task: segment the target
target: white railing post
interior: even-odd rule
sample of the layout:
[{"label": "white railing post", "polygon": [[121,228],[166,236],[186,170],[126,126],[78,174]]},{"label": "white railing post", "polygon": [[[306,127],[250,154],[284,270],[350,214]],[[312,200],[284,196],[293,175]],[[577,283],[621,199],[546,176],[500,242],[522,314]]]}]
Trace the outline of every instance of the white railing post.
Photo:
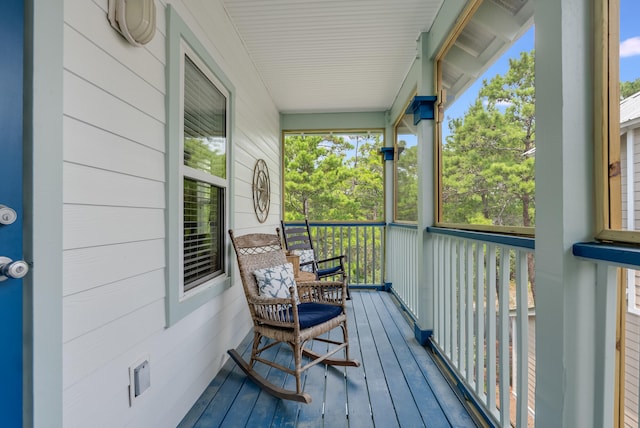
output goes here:
[{"label": "white railing post", "polygon": [[595,395],[594,418],[594,426],[610,426],[615,417],[613,408],[614,402],[615,368],[615,352],[616,340],[615,336],[617,283],[616,267],[603,263],[596,263],[596,283],[595,334],[594,356],[595,360],[595,382],[594,389]]}]

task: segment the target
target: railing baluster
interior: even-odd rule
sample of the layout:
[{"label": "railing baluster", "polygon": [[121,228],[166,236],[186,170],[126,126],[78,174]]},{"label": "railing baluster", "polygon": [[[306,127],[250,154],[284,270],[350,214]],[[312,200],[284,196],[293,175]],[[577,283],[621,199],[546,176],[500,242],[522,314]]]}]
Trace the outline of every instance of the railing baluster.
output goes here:
[{"label": "railing baluster", "polygon": [[527,426],[528,418],[528,353],[529,341],[528,328],[529,324],[528,315],[528,276],[527,255],[520,251],[516,251],[516,298],[517,302],[516,315],[516,329],[513,333],[516,350],[517,374],[513,373],[516,384],[517,404],[517,426],[522,427]]},{"label": "railing baluster", "polygon": [[476,333],[476,393],[483,401],[487,401],[484,387],[485,381],[485,297],[485,245],[477,242],[476,249]]},{"label": "railing baluster", "polygon": [[448,312],[448,316],[445,316],[444,333],[444,346],[445,354],[451,359],[451,350],[452,342],[451,338],[452,326],[451,297],[450,284],[452,283],[451,270],[451,241],[448,237],[444,239],[444,253],[445,257],[444,270],[445,277],[443,283],[446,288],[444,290],[444,309]]},{"label": "railing baluster", "polygon": [[439,251],[441,239],[437,236],[435,236],[432,243],[433,253],[433,272],[431,273],[434,286],[433,304],[434,318],[434,327],[433,336],[436,343],[440,340],[440,330],[441,326],[440,319],[440,289],[441,285],[440,276],[440,255]]},{"label": "railing baluster", "polygon": [[472,388],[474,387],[474,363],[473,359],[474,349],[473,350],[474,342],[473,340],[474,336],[473,322],[474,324],[473,313],[473,243],[468,240],[466,250],[466,278],[465,282],[466,296],[466,340],[466,348],[467,352],[466,357],[466,378]]},{"label": "railing baluster", "polygon": [[499,373],[500,415],[501,426],[505,427],[510,425],[510,398],[509,373],[510,369],[509,358],[509,291],[510,269],[510,252],[508,248],[500,246],[500,267],[499,290],[499,341]]},{"label": "railing baluster", "polygon": [[486,324],[487,328],[486,351],[487,355],[486,364],[487,380],[486,378],[487,401],[488,408],[495,416],[499,418],[496,403],[496,305],[496,246],[490,243],[487,247],[487,271],[486,292],[487,296],[486,307]]},{"label": "railing baluster", "polygon": [[[364,223],[310,223],[312,239],[319,259],[331,258],[343,254],[347,256],[346,262],[350,286],[371,286],[380,287],[384,286],[385,275],[384,271],[385,265],[384,261],[385,251],[384,233],[385,223],[374,223],[370,224]],[[410,260],[406,259],[404,270],[409,270]],[[401,255],[407,253],[400,245],[399,249]],[[304,225],[304,223],[291,222],[297,225]]]},{"label": "railing baluster", "polygon": [[466,311],[465,307],[466,299],[466,289],[464,281],[465,277],[464,270],[465,266],[463,254],[465,254],[464,247],[465,249],[464,240],[458,240],[457,250],[458,270],[457,278],[458,320],[458,363],[461,374],[466,377],[466,369],[465,358],[466,350],[465,346],[466,342]]}]

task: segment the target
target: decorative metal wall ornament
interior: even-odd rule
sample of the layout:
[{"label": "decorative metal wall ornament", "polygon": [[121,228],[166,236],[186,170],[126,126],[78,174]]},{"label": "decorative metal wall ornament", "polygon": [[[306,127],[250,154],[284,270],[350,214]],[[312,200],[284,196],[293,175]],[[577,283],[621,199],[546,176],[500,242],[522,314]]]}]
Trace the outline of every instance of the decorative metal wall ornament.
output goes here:
[{"label": "decorative metal wall ornament", "polygon": [[267,165],[263,159],[259,159],[254,166],[252,188],[254,209],[257,217],[260,223],[264,223],[266,220],[269,212],[270,204],[270,179]]}]

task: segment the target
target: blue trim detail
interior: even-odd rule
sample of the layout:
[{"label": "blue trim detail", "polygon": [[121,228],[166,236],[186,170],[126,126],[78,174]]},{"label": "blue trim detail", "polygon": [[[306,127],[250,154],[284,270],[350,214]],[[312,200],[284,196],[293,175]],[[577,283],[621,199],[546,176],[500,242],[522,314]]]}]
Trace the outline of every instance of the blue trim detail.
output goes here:
[{"label": "blue trim detail", "polygon": [[394,160],[394,147],[382,147],[381,149],[380,147],[380,152],[383,156],[383,159],[386,161],[390,160]]},{"label": "blue trim detail", "polygon": [[416,126],[420,121],[424,119],[433,120],[435,117],[434,111],[434,107],[437,97],[435,96],[415,96],[405,112],[408,114],[413,113],[414,120],[413,121]]},{"label": "blue trim detail", "polygon": [[351,284],[347,287],[351,290],[369,290],[384,291],[388,291],[385,289],[385,285],[381,284],[357,284],[351,285]]},{"label": "blue trim detail", "polygon": [[524,237],[482,232],[470,231],[437,227],[427,227],[427,232],[435,234],[440,234],[453,236],[468,239],[495,243],[520,248],[535,249],[535,238]]},{"label": "blue trim detail", "polygon": [[383,286],[383,291],[387,292],[391,292],[392,288],[392,283],[390,282],[385,282]]},{"label": "blue trim detail", "polygon": [[572,250],[574,256],[601,261],[605,261],[614,263],[618,265],[628,266],[636,269],[640,267],[640,248],[636,247],[631,247],[617,246],[595,242],[577,243],[573,245]]},{"label": "blue trim detail", "polygon": [[495,428],[499,427],[494,419],[480,403],[473,392],[469,390],[463,381],[461,381],[456,371],[451,365],[446,357],[440,350],[435,342],[430,337],[428,344],[429,349],[438,356],[438,360],[443,363],[444,367],[449,373],[454,380],[457,388],[460,393],[477,411],[488,427]]},{"label": "blue trim detail", "polygon": [[417,230],[417,225],[415,224],[410,224],[398,223],[393,222],[388,224],[388,226],[392,227],[405,228]]},{"label": "blue trim detail", "polygon": [[[384,222],[368,222],[364,221],[358,222],[315,222],[309,221],[309,225],[312,227],[335,227],[358,226],[367,226],[378,227],[388,225]],[[305,221],[286,221],[287,226],[305,226]]]},{"label": "blue trim detail", "polygon": [[433,333],[433,330],[421,330],[416,322],[415,324],[414,322],[414,336],[418,342],[421,346],[425,346],[429,341]]}]

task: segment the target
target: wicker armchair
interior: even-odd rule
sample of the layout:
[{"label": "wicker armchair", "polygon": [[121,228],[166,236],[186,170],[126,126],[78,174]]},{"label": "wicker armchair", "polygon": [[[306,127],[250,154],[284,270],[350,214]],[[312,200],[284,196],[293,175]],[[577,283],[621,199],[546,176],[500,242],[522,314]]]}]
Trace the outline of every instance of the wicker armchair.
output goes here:
[{"label": "wicker armchair", "polygon": [[[228,230],[237,256],[240,274],[247,302],[254,326],[254,337],[251,358],[248,364],[233,348],[227,352],[246,374],[252,380],[263,389],[280,398],[309,403],[312,397],[301,390],[301,374],[309,368],[321,362],[328,365],[351,366],[357,367],[361,364],[356,360],[349,360],[348,344],[347,319],[345,309],[346,287],[345,282],[315,281],[297,284],[297,297],[295,287],[289,288],[289,297],[271,297],[260,294],[255,272],[287,264],[287,260],[278,235],[262,234],[250,234],[236,237],[232,230]],[[253,369],[256,362],[262,363],[295,376],[296,382],[296,391],[286,390],[269,382]],[[281,343],[287,343],[293,351],[295,368],[285,367],[261,356],[262,352]],[[304,347],[311,340],[321,341],[331,345],[328,353],[320,355]],[[317,337],[337,327],[342,328],[343,340],[338,341]],[[344,359],[330,358],[340,350],[344,350]],[[303,365],[303,356],[311,359]]]}]

